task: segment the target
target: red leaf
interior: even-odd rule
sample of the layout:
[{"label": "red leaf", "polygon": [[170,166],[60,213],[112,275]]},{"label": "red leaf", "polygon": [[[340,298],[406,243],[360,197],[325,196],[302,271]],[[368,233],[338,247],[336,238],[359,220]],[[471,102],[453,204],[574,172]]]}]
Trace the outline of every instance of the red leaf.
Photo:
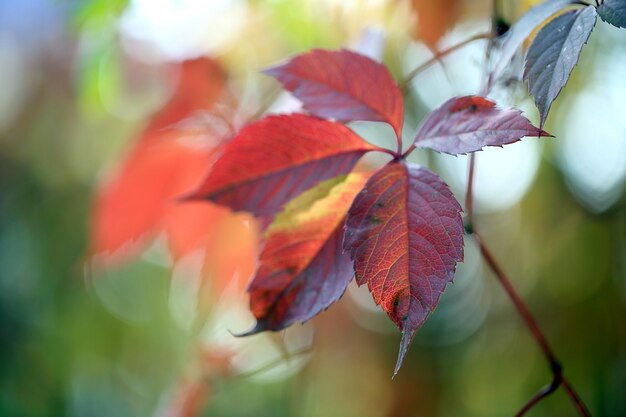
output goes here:
[{"label": "red leaf", "polygon": [[359,173],[335,178],[321,183],[292,200],[278,216],[267,231],[265,247],[260,257],[260,265],[256,275],[249,288],[251,309],[257,320],[256,326],[245,335],[252,334],[265,330],[282,330],[297,321],[307,321],[334,302],[342,295],[353,276],[352,262],[348,254],[342,251],[343,229],[346,214],[355,196],[362,188],[367,178],[367,174]]},{"label": "red leaf", "polygon": [[272,116],[247,126],[226,145],[223,156],[217,160],[208,176],[198,191],[193,194],[190,198],[203,198],[231,208],[235,210],[247,210],[260,217],[272,216],[280,210],[284,203],[321,181],[349,172],[358,160],[365,152],[376,149],[343,125],[309,116],[294,114],[295,115]]},{"label": "red leaf", "polygon": [[[259,236],[257,225],[249,213],[230,213],[218,223],[213,224],[208,234],[209,240],[205,248],[205,257],[203,267],[203,276],[210,280],[202,290],[201,298],[215,300],[215,294],[221,295],[225,287],[232,284],[234,278],[238,278],[237,294],[242,294],[253,275],[257,266]],[[210,304],[203,307],[211,308],[214,304]]]},{"label": "red leaf", "polygon": [[[154,237],[164,232],[173,258],[177,261],[193,251],[203,255],[203,279],[198,307],[203,315],[236,275],[246,284],[253,273],[256,265],[258,239],[254,223],[250,228],[250,216],[231,213],[228,209],[204,202],[180,202],[181,197],[187,195],[201,183],[220,149],[223,138],[220,122],[228,123],[229,114],[216,109],[216,100],[223,91],[225,75],[215,62],[208,59],[197,59],[182,63],[178,87],[168,104],[152,118],[126,159],[119,165],[111,178],[102,185],[96,197],[92,215],[91,252],[106,256],[106,264],[129,261],[148,245]],[[197,115],[210,116],[214,114],[218,120],[202,124],[192,120]]]},{"label": "red leaf", "polygon": [[178,259],[185,255],[194,251],[205,247],[207,243],[215,239],[219,239],[216,231],[222,223],[226,222],[234,215],[226,208],[204,202],[188,202],[182,203],[172,198],[171,203],[167,206],[161,220],[162,226],[167,235],[168,245],[170,250],[175,258]]},{"label": "red leaf", "polygon": [[437,304],[440,296],[448,282],[452,281],[457,261],[463,260],[463,226],[460,214],[461,208],[446,184],[436,175],[427,169],[402,161],[394,161],[384,167],[372,176],[354,201],[348,215],[343,248],[351,253],[358,285],[367,284],[375,302],[381,306],[403,333],[398,361],[394,373],[399,370],[414,334]]},{"label": "red leaf", "polygon": [[[155,114],[138,139],[137,144],[108,180],[100,187],[93,209],[91,247],[92,252],[116,252],[124,246],[128,249],[140,250],[161,228],[162,220],[174,203],[175,199],[188,192],[198,185],[205,174],[213,157],[214,149],[208,146],[200,146],[190,143],[197,139],[197,135],[171,128],[172,125],[190,116],[195,112],[211,109],[223,89],[226,78],[221,68],[211,59],[202,58],[183,62],[180,67],[180,80],[172,97],[162,110]],[[127,250],[123,255],[132,255]]]},{"label": "red leaf", "polygon": [[158,137],[162,129],[173,125],[199,111],[211,109],[222,94],[227,78],[222,68],[213,60],[206,58],[199,58],[185,61],[180,66],[180,77],[176,89],[166,105],[158,112],[153,115],[144,134],[144,139],[148,139],[148,136],[156,135]]},{"label": "red leaf", "polygon": [[211,150],[189,146],[170,137],[169,140],[144,142],[135,149],[114,178],[102,186],[96,200],[92,223],[92,250],[97,253],[102,252],[114,252],[128,244],[147,243],[140,240],[150,237],[160,229],[162,220],[177,198],[198,184],[211,160]]},{"label": "red leaf", "polygon": [[417,23],[414,30],[416,37],[432,47],[436,45],[441,38],[456,22],[459,9],[459,0],[412,0],[411,5],[417,16]]},{"label": "red leaf", "polygon": [[344,122],[363,120],[368,121],[380,121],[389,123],[399,138],[401,136],[403,117],[403,99],[399,88],[385,66],[365,56],[347,50],[333,51],[315,49],[310,52],[296,57],[286,64],[264,71],[279,80],[283,86],[303,102],[303,106],[314,115]]},{"label": "red leaf", "polygon": [[483,97],[477,96],[464,96],[450,99],[440,107],[429,114],[422,123],[414,142],[416,146],[454,155],[463,154],[480,150],[485,146],[500,146],[518,141],[524,136],[551,136],[550,134],[535,127],[517,109],[497,109],[494,102]]}]

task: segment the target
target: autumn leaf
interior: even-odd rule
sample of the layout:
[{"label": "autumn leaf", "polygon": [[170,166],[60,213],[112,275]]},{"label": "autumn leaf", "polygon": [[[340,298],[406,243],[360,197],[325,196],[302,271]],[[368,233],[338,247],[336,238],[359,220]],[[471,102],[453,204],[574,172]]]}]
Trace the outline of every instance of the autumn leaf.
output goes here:
[{"label": "autumn leaf", "polygon": [[440,0],[436,1],[428,0],[411,0],[411,6],[417,15],[418,21],[415,30],[415,36],[433,48],[441,38],[455,23],[457,16],[459,7],[458,0]]},{"label": "autumn leaf", "polygon": [[460,206],[447,186],[437,175],[425,168],[403,161],[394,161],[377,171],[367,182],[364,188],[356,197],[349,211],[343,247],[353,258],[357,284],[362,285],[367,284],[375,302],[379,304],[403,333],[399,356],[394,374],[398,372],[415,332],[435,308],[448,282],[452,281],[457,262],[463,260],[463,228]]},{"label": "autumn leaf", "polygon": [[211,110],[223,94],[227,79],[227,75],[216,61],[208,58],[198,58],[182,62],[178,68],[179,78],[176,88],[172,96],[162,109],[153,115],[141,138],[143,140],[157,139],[163,134],[164,130],[189,117],[198,112]]},{"label": "autumn leaf", "polygon": [[[255,219],[248,213],[234,213],[230,212],[221,221],[213,223],[205,231],[207,239],[204,249],[205,255],[201,275],[207,279],[201,288],[201,298],[209,299],[228,285],[237,284],[234,288],[239,289],[238,294],[242,293],[253,276],[257,265],[260,235]],[[214,206],[209,203],[201,202],[207,206]]]},{"label": "autumn leaf", "polygon": [[399,88],[385,66],[365,56],[346,50],[334,51],[315,49],[308,53],[297,56],[285,64],[265,71],[265,73],[276,78],[303,103],[304,108],[313,114],[323,118],[332,119],[343,122],[358,121],[379,121],[389,123],[399,138],[401,136],[403,117],[403,99]]},{"label": "autumn leaf", "polygon": [[542,128],[552,104],[568,80],[572,71],[578,60],[583,47],[587,41],[596,23],[597,13],[594,6],[588,6],[584,8],[566,12],[553,20],[540,30],[529,49],[526,59],[524,78],[528,81],[529,92],[533,97],[540,113]]},{"label": "autumn leaf", "polygon": [[478,96],[453,97],[427,116],[419,129],[414,142],[417,146],[454,155],[477,151],[486,146],[500,146],[518,141],[525,136],[550,136],[549,134],[535,127],[517,109],[497,109],[494,101]]},{"label": "autumn leaf", "polygon": [[604,0],[600,5],[597,10],[598,13],[602,20],[613,25],[617,27],[624,28],[626,27],[626,0]]},{"label": "autumn leaf", "polygon": [[342,176],[323,182],[292,200],[276,218],[266,233],[264,249],[260,257],[260,266],[248,290],[250,294],[250,307],[257,321],[255,327],[244,335],[252,334],[265,330],[281,330],[295,322],[307,321],[341,297],[354,274],[350,256],[342,251],[343,230],[346,214],[355,196],[362,188],[367,178],[365,173]]},{"label": "autumn leaf", "polygon": [[[224,87],[226,78],[220,67],[211,59],[201,58],[181,63],[179,83],[171,99],[160,111],[155,114],[139,137],[137,143],[124,160],[101,186],[96,195],[92,214],[91,249],[93,253],[116,252],[123,247],[127,249],[126,255],[130,255],[144,246],[162,228],[162,220],[174,203],[175,199],[188,192],[199,184],[214,156],[214,146],[198,145],[197,134],[189,134],[172,126],[194,113],[211,109]],[[206,207],[199,210],[204,218],[211,219],[215,213]]]},{"label": "autumn leaf", "polygon": [[203,292],[198,307],[204,309],[210,304],[207,295],[214,299],[237,273],[245,284],[252,275],[256,266],[257,246],[257,234],[249,216],[232,213],[226,208],[205,202],[180,202],[182,197],[198,187],[218,154],[224,139],[203,126],[190,127],[188,122],[197,114],[211,115],[223,92],[226,77],[215,61],[204,58],[182,62],[178,86],[169,102],[154,115],[140,135],[136,144],[97,191],[92,213],[90,251],[103,259],[104,268],[131,261],[150,245],[156,237],[163,234],[174,262],[195,251],[203,257]]},{"label": "autumn leaf", "polygon": [[[213,151],[207,148],[193,147],[181,140],[172,132],[169,139],[157,140],[153,137],[137,146],[112,179],[103,184],[96,198],[92,221],[92,252],[97,253],[106,252],[113,253],[124,247],[127,256],[142,247],[162,228],[162,221],[174,204],[176,199],[197,185],[205,174],[211,160]],[[198,209],[211,219],[216,213],[205,207]]]},{"label": "autumn leaf", "polygon": [[349,172],[364,153],[376,149],[346,127],[338,123],[299,114],[271,116],[245,127],[225,147],[223,155],[216,162],[201,187],[189,197],[193,199],[205,199],[230,208],[237,211],[242,210],[249,211],[260,217],[271,217],[281,210],[283,205],[298,194],[322,181]]},{"label": "autumn leaf", "polygon": [[498,40],[497,44],[500,50],[500,54],[492,72],[492,78],[497,79],[501,76],[515,54],[521,47],[526,39],[546,20],[556,13],[575,2],[572,0],[547,0],[537,5],[524,14],[507,32],[503,37]]}]

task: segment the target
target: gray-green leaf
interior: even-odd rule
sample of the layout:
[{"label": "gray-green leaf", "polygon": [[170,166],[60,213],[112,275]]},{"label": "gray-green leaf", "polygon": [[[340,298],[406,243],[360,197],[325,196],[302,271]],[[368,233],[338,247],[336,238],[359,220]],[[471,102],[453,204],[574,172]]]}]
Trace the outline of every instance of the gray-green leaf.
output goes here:
[{"label": "gray-green leaf", "polygon": [[597,11],[600,17],[606,22],[617,27],[624,28],[626,27],[626,0],[606,0],[598,7]]},{"label": "gray-green leaf", "polygon": [[587,41],[595,25],[597,14],[595,6],[588,6],[583,8],[570,11],[564,13],[553,20],[540,30],[530,47],[526,57],[524,77],[528,82],[528,88],[539,110],[541,118],[540,126],[543,127],[552,103],[567,82],[574,67],[578,61],[582,48]]}]

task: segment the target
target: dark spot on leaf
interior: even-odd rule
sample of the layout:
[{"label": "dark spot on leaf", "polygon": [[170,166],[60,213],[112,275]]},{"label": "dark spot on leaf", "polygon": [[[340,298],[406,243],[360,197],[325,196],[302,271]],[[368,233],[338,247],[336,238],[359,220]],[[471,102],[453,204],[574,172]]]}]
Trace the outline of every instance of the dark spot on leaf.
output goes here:
[{"label": "dark spot on leaf", "polygon": [[369,223],[374,225],[381,224],[382,222],[382,220],[376,217],[372,216],[368,218]]},{"label": "dark spot on leaf", "polygon": [[477,106],[474,104],[472,104],[469,108],[468,110],[473,113],[474,112],[477,110]]}]

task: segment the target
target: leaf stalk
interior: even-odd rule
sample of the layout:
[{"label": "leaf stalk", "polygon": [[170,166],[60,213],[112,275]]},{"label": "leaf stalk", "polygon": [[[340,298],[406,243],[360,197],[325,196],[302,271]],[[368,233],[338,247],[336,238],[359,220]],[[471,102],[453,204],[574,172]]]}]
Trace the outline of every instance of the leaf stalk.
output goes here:
[{"label": "leaf stalk", "polygon": [[436,53],[432,58],[412,70],[400,84],[401,91],[406,91],[410,82],[418,75],[435,63],[440,61],[444,57],[477,40],[491,39],[492,34],[491,32],[477,34],[461,42]]}]

